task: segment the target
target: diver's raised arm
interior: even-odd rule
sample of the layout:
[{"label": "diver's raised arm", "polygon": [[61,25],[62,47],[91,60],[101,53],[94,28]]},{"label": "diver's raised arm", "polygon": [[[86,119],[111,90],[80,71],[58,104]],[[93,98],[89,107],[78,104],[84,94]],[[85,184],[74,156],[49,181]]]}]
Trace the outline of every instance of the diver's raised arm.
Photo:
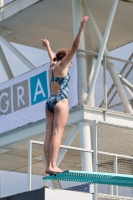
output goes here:
[{"label": "diver's raised arm", "polygon": [[42,43],[43,46],[46,47],[50,60],[50,64],[52,64],[54,61],[53,60],[55,56],[52,50],[51,49],[50,44],[48,40],[44,38],[45,39],[41,39]]},{"label": "diver's raised arm", "polygon": [[73,58],[73,57],[78,49],[80,44],[82,33],[83,30],[85,26],[85,22],[88,21],[89,17],[88,16],[84,16],[81,20],[80,26],[76,37],[74,40],[73,45],[72,43],[72,47],[70,51],[62,60],[60,64],[63,68],[66,68],[69,64]]}]

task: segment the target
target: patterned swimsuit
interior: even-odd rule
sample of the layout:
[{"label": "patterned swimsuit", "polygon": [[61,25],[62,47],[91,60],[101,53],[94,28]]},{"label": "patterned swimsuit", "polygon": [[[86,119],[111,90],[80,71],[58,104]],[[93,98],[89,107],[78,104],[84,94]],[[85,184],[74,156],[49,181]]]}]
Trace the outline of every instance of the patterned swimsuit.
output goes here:
[{"label": "patterned swimsuit", "polygon": [[54,94],[51,94],[46,103],[46,109],[53,113],[54,113],[54,108],[56,104],[57,103],[62,100],[64,99],[68,99],[69,92],[68,94],[69,87],[69,84],[70,76],[68,72],[67,75],[63,77],[54,77],[54,68],[52,68],[52,76],[50,81],[50,85],[52,81],[53,81],[57,82],[60,86],[60,91]]}]

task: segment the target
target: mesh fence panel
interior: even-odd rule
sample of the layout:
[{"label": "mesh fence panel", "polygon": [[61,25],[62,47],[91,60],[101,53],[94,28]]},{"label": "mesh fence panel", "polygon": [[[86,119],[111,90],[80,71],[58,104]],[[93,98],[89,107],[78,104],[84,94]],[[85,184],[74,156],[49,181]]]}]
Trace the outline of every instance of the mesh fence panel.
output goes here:
[{"label": "mesh fence panel", "polygon": [[[98,153],[98,171],[101,172],[117,173],[122,174],[127,174],[132,175],[133,173],[133,160],[132,156],[133,148],[132,144],[133,140],[133,129],[132,129],[125,127],[116,126],[108,124],[100,123],[98,123],[97,129],[98,131],[98,135],[97,133],[98,139],[98,151],[106,152],[111,153],[108,155],[106,155]],[[125,196],[125,200],[127,198],[133,198],[133,189],[132,187],[112,186],[104,185],[100,184],[102,185],[98,185],[98,192],[101,194],[105,194],[114,196],[112,198],[117,195],[117,196],[121,196],[122,200]],[[131,158],[124,158],[127,156],[131,156]],[[115,154],[113,155],[111,155],[111,154]]]},{"label": "mesh fence panel", "polygon": [[98,151],[102,151],[111,153],[115,153],[125,155],[132,156],[133,148],[132,141],[133,143],[133,129],[127,127],[123,127],[107,124],[102,123],[98,123]]},{"label": "mesh fence panel", "polygon": [[32,187],[33,191],[35,189],[37,189],[43,186],[43,184],[42,177],[45,176],[44,169],[45,171],[44,166],[44,161],[43,148],[43,144],[32,143]]},{"label": "mesh fence panel", "polygon": [[[133,129],[126,127],[122,127],[104,123],[97,123],[98,149],[98,172],[117,173],[124,174],[128,174],[133,175],[133,159],[132,155],[133,149],[132,142],[133,144]],[[46,176],[45,171],[45,166],[46,164],[43,151],[43,144],[39,144],[33,143],[32,146],[32,189],[36,189],[41,187],[45,185],[46,186],[54,188],[80,191],[81,192],[89,192],[94,193],[94,186],[92,183],[91,185],[84,183],[69,182],[61,181],[60,182],[56,181],[42,181],[42,176]],[[69,170],[78,170],[78,171],[82,170],[82,164],[86,157],[86,162],[86,163],[93,164],[93,154],[92,157],[92,163],[90,163],[90,158],[90,154],[79,150],[73,149],[65,149],[65,147],[61,147],[60,151],[59,156],[63,158],[61,161],[58,156],[58,162],[60,161],[59,167],[64,171]],[[110,185],[98,184],[98,200],[115,199],[122,199],[124,200],[129,199],[133,199],[133,188],[131,187],[114,186]],[[86,156],[87,153],[89,155],[87,158]]]},{"label": "mesh fence panel", "polygon": [[[42,177],[46,176],[45,171],[46,162],[44,157],[43,148],[43,144],[32,143],[32,189],[37,189],[43,186],[47,186],[53,188],[60,189],[60,188],[68,190],[89,192],[89,184],[83,183],[70,182],[60,181],[42,181]],[[61,161],[59,165],[59,169],[60,168],[64,171],[66,171],[70,169],[81,171],[82,170],[81,163],[81,154],[83,160],[84,156],[85,153],[86,155],[86,152],[70,149],[66,150],[65,148],[60,148],[59,157],[58,155],[57,164],[60,156],[61,158],[65,151],[65,155]],[[89,163],[89,161],[87,160],[85,161]],[[89,153],[87,153],[87,154],[91,154]]]},{"label": "mesh fence panel", "polygon": [[99,195],[98,200],[132,200],[132,198],[120,197],[107,195]]}]

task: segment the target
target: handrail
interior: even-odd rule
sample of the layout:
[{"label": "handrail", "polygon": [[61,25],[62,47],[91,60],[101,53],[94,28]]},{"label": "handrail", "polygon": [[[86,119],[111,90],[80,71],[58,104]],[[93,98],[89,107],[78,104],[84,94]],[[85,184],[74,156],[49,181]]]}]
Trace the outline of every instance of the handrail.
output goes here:
[{"label": "handrail", "polygon": [[0,10],[13,3],[16,1],[20,1],[18,0],[11,0],[10,2],[6,3],[1,7],[0,6]]},{"label": "handrail", "polygon": [[[133,160],[133,156],[129,156],[120,154],[105,152],[101,151],[97,151],[98,154],[100,154],[112,156],[116,157],[129,159]],[[64,149],[75,150],[84,152],[93,153],[94,153],[94,150],[91,150],[82,148],[74,147],[70,146],[60,145],[60,148]],[[32,143],[41,144],[42,144],[43,146],[44,142],[40,142],[31,140]]]},{"label": "handrail", "polygon": [[[110,56],[108,56],[104,54],[104,56],[102,56],[110,59],[119,61],[128,63],[129,64],[133,64],[133,61],[127,60],[122,59]],[[87,50],[78,49],[77,54],[79,52],[83,52],[88,54],[91,55],[98,56],[98,53],[96,52],[91,51]]]}]

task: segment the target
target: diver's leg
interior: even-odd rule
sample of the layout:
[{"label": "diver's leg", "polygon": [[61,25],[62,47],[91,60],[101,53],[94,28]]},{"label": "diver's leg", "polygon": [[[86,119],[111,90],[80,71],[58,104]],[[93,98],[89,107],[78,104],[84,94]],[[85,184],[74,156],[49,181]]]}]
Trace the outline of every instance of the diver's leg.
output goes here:
[{"label": "diver's leg", "polygon": [[54,108],[54,114],[53,131],[52,138],[50,148],[50,154],[51,154],[49,170],[51,172],[61,172],[62,170],[57,167],[56,163],[59,150],[62,136],[64,129],[65,126],[68,118],[69,109],[68,104],[68,99],[64,99],[56,103],[56,104]]}]

